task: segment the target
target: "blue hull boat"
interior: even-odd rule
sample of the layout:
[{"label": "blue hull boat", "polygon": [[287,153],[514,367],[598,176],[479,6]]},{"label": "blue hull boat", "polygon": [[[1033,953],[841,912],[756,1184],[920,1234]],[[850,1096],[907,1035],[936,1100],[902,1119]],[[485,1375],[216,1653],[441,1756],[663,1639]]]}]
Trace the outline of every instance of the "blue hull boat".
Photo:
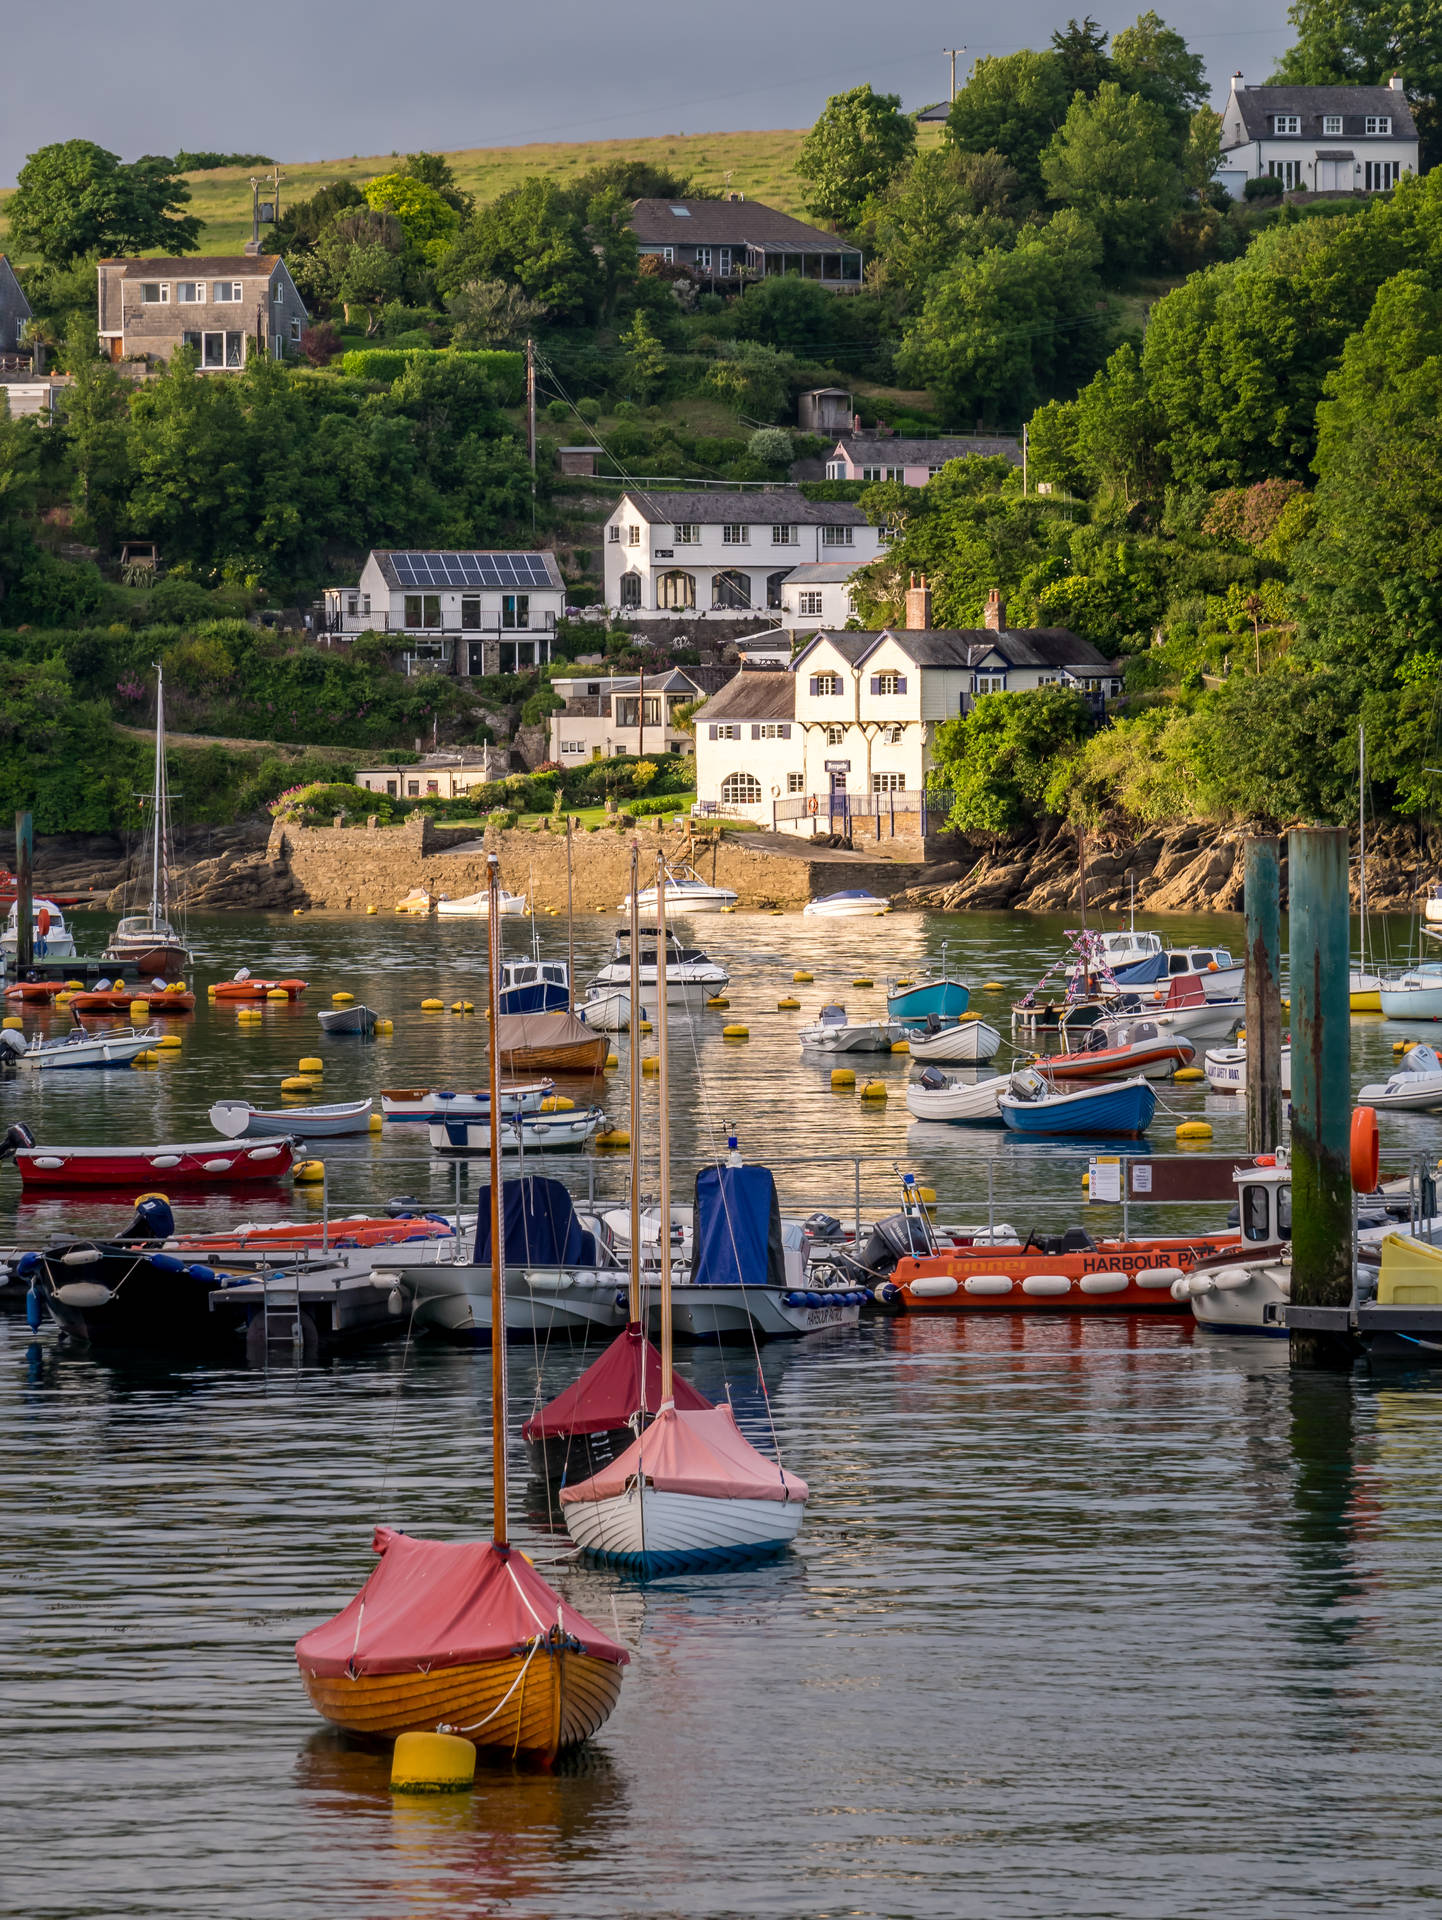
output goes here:
[{"label": "blue hull boat", "polygon": [[498,994],[498,1012],[507,1015],[570,1010],[571,1003],[568,965],[564,962],[543,962],[536,957],[505,962]]},{"label": "blue hull boat", "polygon": [[1013,1076],[1011,1090],[1000,1095],[997,1102],[1005,1127],[1019,1134],[1045,1138],[1085,1135],[1111,1137],[1139,1137],[1145,1133],[1154,1115],[1156,1102],[1153,1089],[1145,1077],[1064,1091],[1051,1087],[1039,1074],[1031,1070]]},{"label": "blue hull boat", "polygon": [[922,980],[912,986],[888,992],[888,1017],[891,1021],[911,1025],[924,1026],[933,1014],[944,1023],[958,1020],[967,1010],[969,1002],[969,987],[962,981],[944,975]]}]

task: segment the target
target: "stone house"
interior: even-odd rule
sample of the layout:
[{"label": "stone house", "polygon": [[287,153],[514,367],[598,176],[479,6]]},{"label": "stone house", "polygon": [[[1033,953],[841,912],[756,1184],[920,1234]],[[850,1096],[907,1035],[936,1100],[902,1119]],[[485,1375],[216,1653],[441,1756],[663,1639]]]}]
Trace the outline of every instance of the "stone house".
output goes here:
[{"label": "stone house", "polygon": [[98,332],[102,350],[115,362],[143,357],[166,360],[182,345],[194,347],[202,373],[240,371],[253,351],[279,359],[299,353],[301,337],[309,315],[280,256],[242,254],[191,258],[102,259],[98,264]]}]

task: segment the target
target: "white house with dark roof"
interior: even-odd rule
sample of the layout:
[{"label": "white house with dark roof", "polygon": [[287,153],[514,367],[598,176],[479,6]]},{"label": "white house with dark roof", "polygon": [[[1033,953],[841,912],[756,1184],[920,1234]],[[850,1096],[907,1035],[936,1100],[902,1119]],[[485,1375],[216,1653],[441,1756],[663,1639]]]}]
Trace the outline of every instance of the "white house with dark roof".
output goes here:
[{"label": "white house with dark roof", "polygon": [[782,584],[780,626],[793,632],[845,627],[855,614],[850,582],[857,563],[843,560],[821,562],[797,567]]},{"label": "white house with dark roof", "polygon": [[[658,752],[689,753],[693,745],[692,735],[674,724],[677,710],[693,704],[703,690],[683,669],[674,668],[654,675],[611,676],[602,681],[552,679],[551,686],[565,698],[565,708],[549,717],[549,758],[567,766],[623,754],[645,756]],[[598,687],[594,694],[586,690],[591,685]]]},{"label": "white house with dark roof", "polygon": [[184,258],[112,258],[98,261],[98,334],[102,352],[114,361],[152,357],[166,359],[181,345],[194,347],[200,373],[239,371],[253,351],[279,358],[298,354],[308,314],[281,256],[243,254]]},{"label": "white house with dark roof", "polygon": [[635,201],[631,221],[639,252],[688,269],[698,280],[734,286],[747,280],[791,272],[837,291],[858,291],[862,281],[863,252],[832,233],[826,233],[735,192],[722,199],[688,200],[645,198]]},{"label": "white house with dark roof", "polygon": [[908,438],[874,432],[841,434],[827,459],[826,478],[872,482],[895,482],[922,488],[950,461],[970,457],[1004,457],[1017,467],[1022,464],[1021,440],[1014,436],[961,435]]},{"label": "white house with dark roof", "polygon": [[768,492],[625,493],[607,521],[604,552],[606,605],[637,618],[782,611],[785,580],[800,566],[844,560],[853,568],[866,564],[882,551],[881,533],[852,502],[812,502],[795,490]]},{"label": "white house with dark roof", "polygon": [[523,671],[549,661],[555,625],[565,608],[565,586],[553,552],[474,550],[373,550],[356,585],[324,588],[320,629],[340,639],[368,631],[406,636],[406,671],[444,671],[466,676]]},{"label": "white house with dark roof", "polygon": [[1247,181],[1266,176],[1278,178],[1284,191],[1367,194],[1394,188],[1403,174],[1419,170],[1418,134],[1399,73],[1385,86],[1246,86],[1237,71],[1222,116],[1220,161],[1214,177],[1235,199],[1243,196]]}]

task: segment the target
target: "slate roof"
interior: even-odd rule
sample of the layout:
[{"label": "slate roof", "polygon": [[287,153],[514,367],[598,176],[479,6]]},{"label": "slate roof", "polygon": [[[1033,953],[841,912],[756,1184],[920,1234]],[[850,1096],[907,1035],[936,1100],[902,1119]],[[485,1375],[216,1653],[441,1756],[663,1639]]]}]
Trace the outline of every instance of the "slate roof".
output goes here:
[{"label": "slate roof", "polygon": [[784,671],[753,670],[737,673],[721,690],[712,696],[698,714],[698,724],[726,720],[788,720],[794,718],[796,681],[792,673]]},{"label": "slate roof", "polygon": [[633,204],[632,227],[641,245],[709,245],[752,246],[793,251],[861,252],[836,235],[818,230],[761,203],[745,200],[676,200],[643,197]]},{"label": "slate roof", "polygon": [[793,568],[787,577],[786,585],[816,586],[847,582],[858,567],[858,562],[853,560],[810,563]]},{"label": "slate roof", "polygon": [[1006,457],[1015,465],[1021,465],[1021,441],[1015,436],[963,436],[916,439],[865,434],[839,436],[834,451],[845,454],[856,464],[919,466],[939,465],[951,460],[971,456]]},{"label": "slate roof", "polygon": [[[826,632],[815,637],[829,639],[853,666],[859,666],[883,641],[891,640],[919,667],[968,669],[995,652],[1014,668],[1079,669],[1094,673],[1112,670],[1112,666],[1093,644],[1063,628],[1020,629],[922,630],[899,627],[873,631]],[[795,671],[811,649],[808,645],[792,664]]]},{"label": "slate roof", "polygon": [[1271,86],[1238,88],[1233,95],[1245,129],[1246,142],[1272,138],[1271,117],[1277,114],[1296,114],[1301,120],[1301,135],[1284,138],[1322,138],[1322,115],[1342,115],[1343,137],[1364,136],[1364,116],[1389,115],[1392,121],[1392,138],[1416,139],[1416,127],[1404,92],[1384,86]]},{"label": "slate roof", "polygon": [[282,261],[282,256],[243,255],[239,256],[190,256],[178,258],[144,258],[122,257],[102,259],[98,265],[120,269],[122,278],[129,280],[149,280],[166,277],[209,279],[217,274],[241,277],[268,277]]},{"label": "slate roof", "polygon": [[827,641],[853,667],[879,635],[865,631],[824,629],[817,632],[793,659],[790,667],[794,673],[822,641]]},{"label": "slate roof", "polygon": [[867,515],[852,502],[810,501],[798,492],[756,493],[679,492],[651,494],[628,490],[621,499],[630,502],[648,524],[696,523],[797,524],[868,525]]}]

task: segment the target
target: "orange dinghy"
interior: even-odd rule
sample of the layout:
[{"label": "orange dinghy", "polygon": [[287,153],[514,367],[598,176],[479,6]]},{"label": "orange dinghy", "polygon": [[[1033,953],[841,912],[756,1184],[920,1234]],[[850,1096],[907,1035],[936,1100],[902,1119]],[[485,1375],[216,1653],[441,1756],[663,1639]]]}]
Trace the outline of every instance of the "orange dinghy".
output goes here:
[{"label": "orange dinghy", "polygon": [[451,1544],[411,1537],[381,1525],[373,1538],[380,1562],[349,1606],[296,1642],[296,1658],[308,1696],[324,1718],[349,1733],[389,1741],[406,1732],[444,1732],[467,1738],[480,1748],[547,1761],[595,1734],[615,1706],[628,1653],[562,1601],[520,1552],[492,1541]]},{"label": "orange dinghy", "polygon": [[70,1002],[71,1011],[79,1016],[124,1012],[133,1004],[144,1003],[151,1015],[180,1015],[193,1012],[196,1004],[194,993],[148,989],[112,989],[75,992]]},{"label": "orange dinghy", "polygon": [[248,1001],[267,998],[271,992],[284,992],[289,1000],[297,1000],[306,990],[307,982],[295,979],[278,980],[248,978],[217,982],[207,991],[214,1000]]},{"label": "orange dinghy", "polygon": [[177,1237],[177,1245],[186,1251],[214,1254],[239,1253],[253,1250],[283,1252],[311,1249],[339,1249],[387,1246],[454,1238],[454,1226],[444,1218],[436,1215],[364,1216],[331,1216],[328,1222],[289,1222],[247,1223],[228,1230]]}]

